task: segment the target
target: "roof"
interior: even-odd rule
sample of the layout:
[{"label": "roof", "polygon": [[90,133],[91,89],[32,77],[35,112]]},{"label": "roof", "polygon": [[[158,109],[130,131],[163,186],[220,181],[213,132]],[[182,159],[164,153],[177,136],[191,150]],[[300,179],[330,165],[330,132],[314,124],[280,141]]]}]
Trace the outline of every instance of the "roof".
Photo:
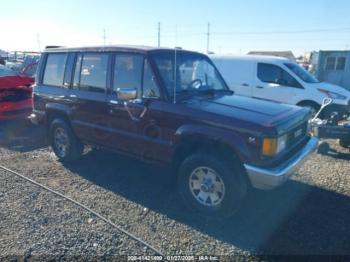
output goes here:
[{"label": "roof", "polygon": [[247,54],[249,55],[263,55],[274,56],[287,58],[293,60],[295,60],[295,57],[292,51],[252,51]]},{"label": "roof", "polygon": [[[127,45],[110,45],[106,46],[93,46],[71,47],[62,47],[48,48],[43,51],[46,52],[73,52],[88,51],[92,52],[111,51],[123,51],[142,52],[146,52],[160,50],[176,50],[173,48],[162,48],[149,46]],[[185,50],[179,49],[179,50],[183,51],[187,51]]]},{"label": "roof", "polygon": [[281,57],[272,56],[258,55],[210,55],[208,56],[213,59],[217,59],[226,60],[224,59],[230,60],[257,61],[257,60],[263,62],[290,62],[290,59],[285,58]]}]

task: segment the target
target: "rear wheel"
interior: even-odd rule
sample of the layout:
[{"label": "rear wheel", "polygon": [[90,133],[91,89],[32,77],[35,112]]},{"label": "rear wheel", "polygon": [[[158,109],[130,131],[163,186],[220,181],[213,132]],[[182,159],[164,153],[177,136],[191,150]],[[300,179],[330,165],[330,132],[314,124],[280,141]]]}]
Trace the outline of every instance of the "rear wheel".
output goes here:
[{"label": "rear wheel", "polygon": [[227,217],[233,215],[239,207],[247,192],[248,184],[244,177],[244,169],[237,163],[231,163],[203,153],[199,153],[190,156],[183,162],[179,170],[178,183],[179,192],[185,204],[192,210],[194,210],[203,215],[213,218]]},{"label": "rear wheel", "polygon": [[78,159],[82,156],[84,146],[82,144],[77,138],[73,132],[68,124],[64,120],[60,119],[56,119],[51,122],[50,126],[49,135],[49,141],[54,152],[57,157],[62,161],[73,161]]}]

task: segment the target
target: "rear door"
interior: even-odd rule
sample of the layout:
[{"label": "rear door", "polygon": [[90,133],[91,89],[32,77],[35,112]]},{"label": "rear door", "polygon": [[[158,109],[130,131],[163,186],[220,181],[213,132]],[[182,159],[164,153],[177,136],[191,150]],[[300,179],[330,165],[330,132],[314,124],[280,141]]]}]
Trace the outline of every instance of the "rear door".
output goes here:
[{"label": "rear door", "polygon": [[256,83],[253,88],[253,97],[263,99],[291,104],[293,104],[296,96],[303,87],[297,80],[286,71],[278,65],[267,63],[258,63],[256,69],[257,67],[256,78]]},{"label": "rear door", "polygon": [[106,102],[107,89],[107,85],[109,77],[110,57],[110,53],[78,53],[76,57],[74,69],[72,86],[68,96],[70,102],[72,113],[72,124],[75,132],[79,138],[89,143],[96,145],[109,145],[109,125],[107,117],[109,108]]}]

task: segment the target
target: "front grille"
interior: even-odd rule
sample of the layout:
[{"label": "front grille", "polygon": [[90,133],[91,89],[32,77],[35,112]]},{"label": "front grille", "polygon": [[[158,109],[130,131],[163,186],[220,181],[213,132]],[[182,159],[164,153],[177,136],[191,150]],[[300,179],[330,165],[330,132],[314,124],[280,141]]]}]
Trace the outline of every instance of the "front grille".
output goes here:
[{"label": "front grille", "polygon": [[4,91],[0,91],[0,102],[19,102],[27,99],[31,97],[31,92],[27,90],[2,90]]},{"label": "front grille", "polygon": [[308,130],[308,122],[305,122],[290,131],[287,135],[288,136],[287,143],[288,146],[292,146],[304,139],[307,134]]}]

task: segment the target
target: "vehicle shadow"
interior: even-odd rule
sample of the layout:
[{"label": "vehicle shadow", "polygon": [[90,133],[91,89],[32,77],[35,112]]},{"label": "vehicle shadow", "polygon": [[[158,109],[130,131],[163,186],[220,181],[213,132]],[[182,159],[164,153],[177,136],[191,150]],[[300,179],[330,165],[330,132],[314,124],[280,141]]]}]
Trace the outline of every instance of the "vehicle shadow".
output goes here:
[{"label": "vehicle shadow", "polygon": [[324,147],[324,151],[323,149],[322,152],[320,152],[321,155],[325,155],[331,157],[335,159],[344,160],[350,160],[350,150],[349,153],[347,153],[341,152],[347,150],[342,148],[340,149],[343,151],[339,151],[339,148],[337,149],[332,148],[328,142],[324,142],[320,145]]},{"label": "vehicle shadow", "polygon": [[170,172],[153,167],[128,158],[104,151],[91,151],[76,163],[64,165],[70,170],[94,183],[123,197],[189,226],[203,233],[220,240],[256,254],[350,254],[350,197],[292,180],[276,190],[270,191],[263,191],[253,190],[237,215],[232,218],[216,223],[204,220],[194,213],[189,213],[183,205],[176,192],[174,182],[170,177]]},{"label": "vehicle shadow", "polygon": [[17,120],[15,121],[8,121],[0,122],[0,146],[14,151],[23,152],[27,152],[48,146],[46,144],[45,129],[42,127],[32,125],[29,120]]}]

